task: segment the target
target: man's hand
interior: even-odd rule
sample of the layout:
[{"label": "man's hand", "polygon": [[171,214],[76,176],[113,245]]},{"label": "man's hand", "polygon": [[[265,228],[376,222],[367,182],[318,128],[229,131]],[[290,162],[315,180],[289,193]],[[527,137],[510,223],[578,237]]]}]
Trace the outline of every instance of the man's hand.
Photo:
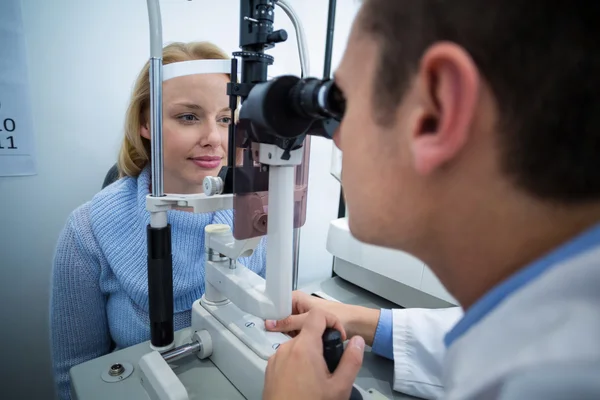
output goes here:
[{"label": "man's hand", "polygon": [[269,359],[266,371],[263,399],[268,400],[276,399],[297,400],[347,400],[350,396],[353,384],[362,364],[365,341],[360,336],[352,337],[345,350],[337,368],[332,375],[328,370],[323,354],[322,335],[328,326],[343,332],[343,328],[339,320],[333,315],[321,309],[317,308],[306,314],[301,332],[293,339],[280,346],[276,353]]},{"label": "man's hand", "polygon": [[[314,309],[320,309],[334,315],[338,319],[345,331],[347,323],[347,308],[351,306],[319,298],[300,291],[294,291],[292,297],[292,315],[287,318],[278,321],[266,320],[266,329],[272,331],[285,332],[294,338],[303,327],[309,312]],[[344,332],[342,332],[343,339],[346,339]]]},{"label": "man's hand", "polygon": [[311,310],[323,310],[330,314],[333,314],[340,322],[345,331],[342,331],[343,340],[346,340],[346,333],[348,337],[357,336],[362,336],[368,345],[372,345],[379,318],[380,310],[350,305],[333,301],[325,300],[300,291],[294,291],[292,299],[292,315],[285,319],[277,321],[269,320],[265,321],[265,326],[268,331],[284,332],[293,337],[294,337],[304,328],[308,315]]}]

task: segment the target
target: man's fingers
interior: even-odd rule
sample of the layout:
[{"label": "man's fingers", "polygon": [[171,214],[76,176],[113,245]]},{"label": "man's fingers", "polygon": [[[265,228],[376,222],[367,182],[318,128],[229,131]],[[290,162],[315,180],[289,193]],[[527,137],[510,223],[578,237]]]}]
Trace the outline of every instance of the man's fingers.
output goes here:
[{"label": "man's fingers", "polygon": [[292,315],[289,317],[282,320],[265,320],[265,327],[268,331],[285,332],[299,331],[302,327],[302,325],[306,317],[305,313],[308,306],[307,294],[300,291],[294,291],[292,294]]},{"label": "man's fingers", "polygon": [[268,389],[273,386],[273,380],[276,379],[276,373],[277,351],[269,358],[267,364],[265,372],[264,384],[265,390],[265,397],[267,397]]},{"label": "man's fingers", "polygon": [[354,336],[349,342],[343,354],[339,364],[334,373],[332,379],[335,383],[336,387],[341,391],[348,390],[348,395],[349,397],[351,388],[362,365],[363,360],[365,343],[363,338],[359,336]]},{"label": "man's fingers", "polygon": [[279,332],[285,332],[298,331],[302,329],[305,320],[308,314],[301,314],[299,315],[292,315],[282,320],[275,321],[273,320],[265,320],[265,326],[266,330],[270,331]]},{"label": "man's fingers", "polygon": [[308,313],[303,325],[301,334],[304,334],[315,337],[322,337],[323,334],[326,328],[332,328],[338,330],[341,334],[342,340],[346,340],[346,334],[343,325],[337,316],[321,309],[313,309]]},{"label": "man's fingers", "polygon": [[277,354],[275,352],[267,361],[267,366],[265,372],[266,376],[267,374],[267,377],[272,369],[273,371],[276,360],[275,359]]},{"label": "man's fingers", "polygon": [[304,292],[300,291],[293,291],[292,294],[292,306],[293,314],[301,314],[310,311],[311,307],[312,300],[314,300],[314,297]]},{"label": "man's fingers", "polygon": [[292,294],[292,310],[293,314],[299,314],[303,313],[303,301],[305,298],[305,293],[304,293],[300,291],[293,291]]}]

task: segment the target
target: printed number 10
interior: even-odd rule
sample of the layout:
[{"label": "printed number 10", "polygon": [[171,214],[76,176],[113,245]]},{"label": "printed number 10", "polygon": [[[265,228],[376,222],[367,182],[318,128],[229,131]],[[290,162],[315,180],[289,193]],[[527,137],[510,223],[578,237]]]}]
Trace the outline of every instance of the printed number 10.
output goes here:
[{"label": "printed number 10", "polygon": [[[5,131],[6,130],[8,132],[12,132],[16,129],[16,125],[14,120],[11,118],[5,118],[2,124]],[[0,131],[2,131],[2,128],[0,128]]]},{"label": "printed number 10", "polygon": [[[8,118],[4,120],[2,124],[4,128],[7,132],[12,132],[16,129],[16,125],[14,120],[12,118]],[[10,143],[10,147],[9,145],[8,149],[17,149],[17,148],[14,144],[14,136],[10,136],[6,138]],[[0,149],[4,149],[6,147],[3,147],[1,141],[0,143]],[[0,131],[2,131],[1,127]]]}]

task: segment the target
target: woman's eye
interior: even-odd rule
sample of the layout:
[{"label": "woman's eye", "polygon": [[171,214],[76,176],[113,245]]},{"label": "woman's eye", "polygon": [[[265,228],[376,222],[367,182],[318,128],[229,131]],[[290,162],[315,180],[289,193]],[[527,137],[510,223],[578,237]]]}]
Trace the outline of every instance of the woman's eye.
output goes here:
[{"label": "woman's eye", "polygon": [[230,124],[232,120],[231,117],[223,117],[219,119],[219,122],[225,124]]},{"label": "woman's eye", "polygon": [[186,123],[197,121],[198,119],[195,115],[191,114],[186,114],[178,117],[178,119]]}]

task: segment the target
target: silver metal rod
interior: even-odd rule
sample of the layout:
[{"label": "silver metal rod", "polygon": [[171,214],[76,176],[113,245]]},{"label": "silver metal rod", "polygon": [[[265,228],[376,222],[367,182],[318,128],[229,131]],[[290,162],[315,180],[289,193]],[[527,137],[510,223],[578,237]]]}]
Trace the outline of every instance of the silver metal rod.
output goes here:
[{"label": "silver metal rod", "polygon": [[162,58],[163,37],[162,36],[162,24],[160,7],[159,0],[147,0],[147,5],[149,21],[150,37],[150,58]]},{"label": "silver metal rod", "polygon": [[296,31],[297,43],[301,68],[301,77],[305,77],[310,74],[310,67],[308,49],[306,44],[307,42],[304,29],[300,19],[288,0],[278,0],[276,3],[289,17]]},{"label": "silver metal rod", "polygon": [[147,0],[147,5],[149,22],[150,44],[150,106],[151,116],[150,120],[151,128],[151,157],[152,179],[152,196],[159,197],[164,194],[163,181],[163,143],[162,120],[162,82],[163,78],[162,69],[162,51],[163,43],[161,14],[159,0]]},{"label": "silver metal rod", "polygon": [[163,196],[164,192],[163,183],[163,143],[162,120],[162,58],[151,57],[150,62],[150,80],[151,88],[150,92],[151,122],[151,156],[152,178],[152,196],[157,197]]},{"label": "silver metal rod", "polygon": [[292,290],[297,290],[298,286],[299,264],[300,239],[301,228],[295,228],[293,235],[293,275]]},{"label": "silver metal rod", "polygon": [[[279,0],[276,4],[287,14],[293,25],[296,33],[297,43],[301,68],[301,77],[307,77],[310,73],[310,67],[309,56],[306,37],[304,29],[300,19],[288,0]],[[293,275],[292,289],[297,291],[298,282],[299,266],[300,237],[301,229],[296,227],[293,234]]]},{"label": "silver metal rod", "polygon": [[166,362],[173,362],[188,356],[189,355],[199,352],[202,348],[202,344],[196,341],[195,342],[189,343],[175,348],[166,352],[162,353],[162,356]]}]

